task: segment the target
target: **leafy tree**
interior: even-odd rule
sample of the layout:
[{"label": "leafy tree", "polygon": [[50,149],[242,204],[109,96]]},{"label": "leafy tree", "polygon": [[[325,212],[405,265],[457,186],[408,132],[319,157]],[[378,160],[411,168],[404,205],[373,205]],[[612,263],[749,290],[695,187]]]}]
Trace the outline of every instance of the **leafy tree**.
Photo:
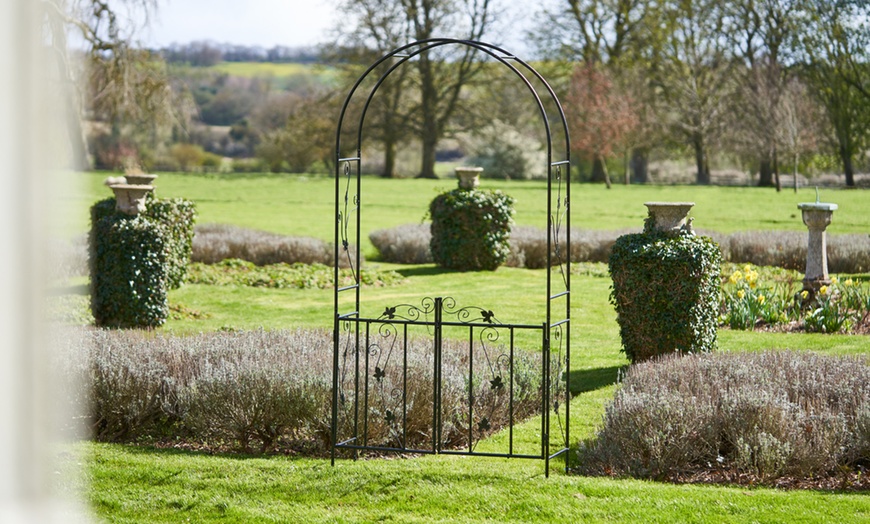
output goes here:
[{"label": "leafy tree", "polygon": [[[579,61],[585,64],[606,67],[610,83],[633,100],[635,126],[624,137],[625,146],[631,147],[631,165],[637,181],[647,181],[647,167],[649,147],[658,140],[654,114],[658,92],[651,84],[652,70],[657,53],[652,52],[661,36],[655,25],[655,4],[647,0],[565,0],[542,14],[541,24],[551,29],[532,33],[530,37],[544,55]],[[602,160],[594,160],[592,180],[601,181],[605,180]]]},{"label": "leafy tree", "polygon": [[604,70],[588,64],[579,67],[575,70],[566,102],[571,130],[572,148],[588,156],[594,162],[593,173],[593,181],[596,170],[600,170],[601,175],[608,188],[612,185],[606,168],[606,159],[622,146],[627,135],[637,127],[636,113],[632,100],[615,85]]}]

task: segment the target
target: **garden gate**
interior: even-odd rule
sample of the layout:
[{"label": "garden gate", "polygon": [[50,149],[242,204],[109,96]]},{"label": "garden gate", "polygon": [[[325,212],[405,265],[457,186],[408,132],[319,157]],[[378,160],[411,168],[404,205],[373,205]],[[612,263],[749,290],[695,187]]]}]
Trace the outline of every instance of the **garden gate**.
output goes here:
[{"label": "garden gate", "polygon": [[[527,63],[495,45],[475,41],[440,38],[413,42],[382,56],[361,75],[344,101],[336,131],[333,391],[331,421],[331,458],[333,466],[337,451],[362,452],[437,453],[543,459],[547,476],[551,459],[565,454],[566,466],[569,442],[570,292],[569,136],[564,112],[551,86]],[[413,58],[445,45],[457,45],[488,56],[508,68],[527,89],[539,110],[546,136],[547,220],[546,290],[542,290],[542,300],[528,308],[545,312],[535,323],[502,323],[491,308],[461,305],[452,297],[425,297],[417,304],[384,304],[362,299],[360,241],[363,200],[361,173],[363,126],[366,114],[377,91],[394,71]],[[514,424],[527,417],[540,416],[540,440],[514,439]],[[350,130],[355,135],[355,151],[347,153],[342,150],[342,137]],[[563,155],[554,160],[553,132],[564,135]],[[359,112],[358,124],[351,130],[342,128],[352,107]],[[478,441],[500,426],[503,436],[489,439],[482,448]],[[351,106],[355,94],[369,92],[361,105]],[[559,124],[554,130],[549,122],[555,119]]]}]

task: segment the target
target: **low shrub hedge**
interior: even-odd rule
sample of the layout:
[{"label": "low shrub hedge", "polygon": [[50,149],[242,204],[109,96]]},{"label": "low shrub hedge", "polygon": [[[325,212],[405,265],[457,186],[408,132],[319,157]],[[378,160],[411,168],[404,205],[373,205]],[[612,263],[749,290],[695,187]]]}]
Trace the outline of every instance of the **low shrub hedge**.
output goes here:
[{"label": "low shrub hedge", "polygon": [[[328,289],[334,286],[334,269],[318,263],[308,264],[299,263],[291,264],[283,263],[259,266],[245,260],[227,259],[215,264],[192,263],[190,267],[188,278],[188,283],[214,285],[234,285],[283,289],[289,288],[304,289]],[[393,271],[370,270],[364,269],[359,272],[360,281],[363,285],[378,287],[397,285],[405,282],[404,277]],[[342,286],[354,283],[354,274],[348,269],[340,269],[339,276]]]},{"label": "low shrub hedge", "polygon": [[[792,231],[748,231],[729,234],[697,229],[698,235],[711,237],[718,245],[722,255],[722,260],[737,263],[749,263],[760,266],[774,266],[801,271],[805,270],[807,233]],[[372,243],[378,250],[383,261],[404,264],[421,264],[433,261],[427,245],[432,237],[427,224],[398,226],[373,232],[369,237]],[[828,234],[827,239],[829,272],[851,274],[870,272],[870,235],[850,234]],[[544,267],[546,258],[546,230],[529,226],[513,226],[510,235],[510,253],[505,262],[507,266],[535,269]],[[571,262],[606,262],[616,238],[638,230],[585,230],[577,228],[572,230]]]},{"label": "low shrub hedge", "polygon": [[[194,235],[191,261],[213,264],[229,259],[240,259],[261,266],[281,263],[292,264],[298,263],[334,266],[334,251],[333,244],[316,238],[287,236],[263,231],[222,224],[204,224],[196,226]],[[339,267],[349,267],[347,257],[343,255],[339,259]],[[355,258],[356,246],[350,246],[350,256]]]},{"label": "low shrub hedge", "polygon": [[667,357],[629,367],[612,403],[606,408],[603,426],[595,438],[580,445],[578,473],[660,479],[676,479],[694,472],[720,473],[725,478],[746,475],[766,483],[785,476],[809,478],[836,475],[870,459],[870,361],[865,357],[839,357],[786,351],[758,353],[718,353]]},{"label": "low shrub hedge", "polygon": [[[221,332],[182,337],[129,331],[65,328],[59,332],[55,343],[59,360],[54,367],[68,375],[87,378],[88,388],[64,413],[72,418],[87,405],[87,418],[96,440],[124,442],[186,441],[210,449],[250,449],[316,452],[326,450],[330,437],[332,370],[332,334],[325,330]],[[443,439],[448,443],[464,443],[467,436],[468,362],[461,358],[465,344],[446,340],[444,348],[442,403],[444,411]],[[432,366],[426,350],[431,341],[413,340],[409,345],[408,446],[424,446],[431,441],[432,406],[431,401]],[[515,363],[514,409],[517,419],[540,410],[540,379],[534,381],[533,370],[540,369],[540,357],[518,352]],[[497,414],[504,414],[510,398],[503,390],[494,390],[488,381],[475,381],[475,408],[489,407]],[[390,441],[395,431],[372,416],[368,436],[370,442]],[[404,378],[396,365],[381,378],[384,391],[393,391]],[[506,416],[491,418],[487,434],[497,431],[507,420]],[[475,377],[484,376],[483,362],[478,362]]]}]

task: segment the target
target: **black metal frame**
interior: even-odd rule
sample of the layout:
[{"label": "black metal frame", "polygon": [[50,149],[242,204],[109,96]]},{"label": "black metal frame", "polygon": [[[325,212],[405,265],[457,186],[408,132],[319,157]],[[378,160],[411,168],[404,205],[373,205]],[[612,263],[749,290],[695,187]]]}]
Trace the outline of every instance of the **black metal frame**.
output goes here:
[{"label": "black metal frame", "polygon": [[[565,454],[566,467],[569,435],[570,312],[570,186],[568,182],[570,142],[565,114],[556,95],[544,78],[527,63],[497,46],[476,41],[439,38],[410,43],[381,57],[360,76],[344,101],[336,130],[335,199],[335,236],[333,386],[331,425],[331,461],[334,465],[337,450],[385,452],[458,454],[543,459],[547,476],[551,459]],[[444,45],[459,45],[474,48],[509,68],[528,89],[537,104],[546,133],[548,183],[547,188],[547,241],[546,316],[540,324],[502,324],[491,310],[478,307],[457,308],[453,298],[424,298],[419,306],[405,304],[387,308],[381,315],[366,317],[361,313],[360,252],[348,249],[352,241],[359,247],[362,194],[361,173],[363,126],[369,105],[380,87],[393,71],[418,55]],[[541,350],[541,452],[515,453],[513,438],[514,409],[513,405],[515,333],[540,330]],[[463,450],[448,448],[442,440],[443,410],[441,405],[443,330],[468,328],[468,436]],[[411,330],[422,325],[431,338],[432,404],[431,449],[407,448],[408,370],[409,351],[413,351]],[[488,366],[491,388],[508,388],[509,447],[506,453],[475,452],[474,356],[482,351]],[[393,60],[368,93],[356,130],[356,153],[343,157],[341,139],[345,117],[351,100],[371,73],[388,60]],[[386,383],[387,366],[397,346],[402,348],[401,374],[393,378],[403,386],[388,392],[380,391],[381,406],[370,405],[370,393]],[[398,406],[402,406],[401,434],[396,428],[392,444],[368,442],[369,417],[375,415],[392,430],[399,425]],[[564,137],[563,158],[554,161],[553,136],[548,109],[561,121],[558,129]],[[509,333],[509,351],[491,360],[490,352],[505,330]],[[350,267],[353,282],[342,287],[338,269],[342,261]],[[557,450],[551,454],[551,415],[555,413],[559,431],[553,442]],[[488,430],[489,419],[478,415],[478,435]],[[340,423],[349,434],[339,442]],[[502,375],[507,370],[507,384]]]}]

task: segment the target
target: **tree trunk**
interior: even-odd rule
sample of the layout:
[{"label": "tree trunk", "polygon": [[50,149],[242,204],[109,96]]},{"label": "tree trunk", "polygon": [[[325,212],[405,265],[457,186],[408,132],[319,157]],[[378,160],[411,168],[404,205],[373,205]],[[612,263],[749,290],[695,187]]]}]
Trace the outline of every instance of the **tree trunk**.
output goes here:
[{"label": "tree trunk", "polygon": [[611,189],[611,181],[608,174],[607,169],[606,162],[601,156],[595,158],[595,165],[600,167],[603,174],[603,179],[606,185],[607,189]]},{"label": "tree trunk", "polygon": [[774,185],[773,180],[773,172],[771,160],[768,154],[760,158],[759,169],[759,178],[758,187],[771,187]]},{"label": "tree trunk", "polygon": [[437,144],[437,135],[433,134],[425,134],[422,138],[422,152],[421,171],[417,178],[437,179],[434,169],[435,163],[435,156]]},{"label": "tree trunk", "polygon": [[418,178],[426,178],[433,179],[437,178],[434,171],[436,146],[439,138],[437,109],[438,97],[432,66],[427,51],[420,54],[418,66],[421,78],[421,97],[422,131],[421,135],[422,149],[421,169]]},{"label": "tree trunk", "polygon": [[627,149],[624,154],[624,162],[623,166],[624,176],[624,183],[627,187],[631,182],[631,175],[629,163],[629,152]]},{"label": "tree trunk", "polygon": [[776,191],[781,193],[781,183],[779,174],[778,155],[776,149],[774,149],[773,156],[773,168],[774,176]]},{"label": "tree trunk", "polygon": [[606,178],[606,167],[600,157],[596,155],[593,159],[592,171],[590,181],[593,182],[605,182]]},{"label": "tree trunk", "polygon": [[389,140],[385,140],[384,143],[385,148],[384,157],[384,168],[382,173],[382,177],[387,178],[391,178],[395,177],[396,151],[396,142]]},{"label": "tree trunk", "polygon": [[630,163],[633,176],[634,182],[643,184],[648,183],[649,179],[648,168],[648,151],[644,148],[636,148],[632,150]]},{"label": "tree trunk", "polygon": [[841,159],[843,163],[843,167],[846,180],[846,187],[855,187],[854,170],[852,160],[852,156],[845,149],[841,147],[840,149]]},{"label": "tree trunk", "polygon": [[694,141],[695,154],[696,158],[697,176],[696,181],[698,185],[710,185],[710,175],[706,152],[704,146],[702,137],[696,137]]},{"label": "tree trunk", "polygon": [[794,192],[797,193],[798,191],[798,162],[799,158],[797,152],[794,156],[793,183]]}]

